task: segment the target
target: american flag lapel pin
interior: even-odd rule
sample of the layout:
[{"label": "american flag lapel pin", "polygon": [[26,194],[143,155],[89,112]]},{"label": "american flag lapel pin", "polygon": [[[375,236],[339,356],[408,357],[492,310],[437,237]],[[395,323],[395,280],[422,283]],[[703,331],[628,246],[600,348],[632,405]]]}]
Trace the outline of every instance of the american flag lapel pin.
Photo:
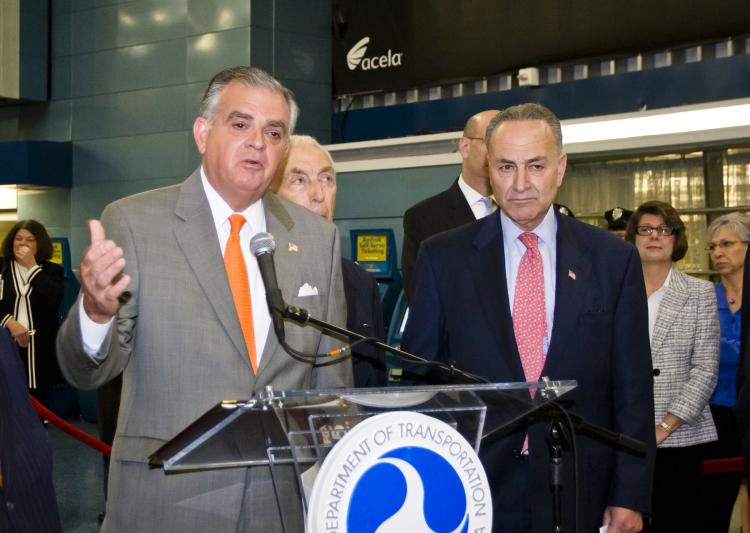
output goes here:
[{"label": "american flag lapel pin", "polygon": [[572,279],[574,282],[576,279],[576,274],[574,271],[570,270],[568,270],[568,277]]},{"label": "american flag lapel pin", "polygon": [[293,243],[289,242],[288,245],[288,252],[298,252],[299,250],[297,245]]}]

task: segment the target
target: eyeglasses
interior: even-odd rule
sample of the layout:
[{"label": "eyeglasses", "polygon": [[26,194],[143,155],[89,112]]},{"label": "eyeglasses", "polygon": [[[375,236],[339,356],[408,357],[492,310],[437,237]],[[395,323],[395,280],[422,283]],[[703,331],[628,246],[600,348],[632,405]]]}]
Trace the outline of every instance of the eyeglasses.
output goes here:
[{"label": "eyeglasses", "polygon": [[707,252],[711,253],[715,252],[717,248],[723,250],[725,250],[733,246],[738,243],[742,242],[743,243],[747,243],[747,241],[729,240],[723,240],[717,243],[710,243],[704,248]]},{"label": "eyeglasses", "polygon": [[470,140],[478,140],[484,142],[484,138],[482,137],[474,137],[466,136],[464,137]]},{"label": "eyeglasses", "polygon": [[645,236],[650,236],[655,230],[658,236],[669,236],[673,235],[676,231],[675,229],[665,225],[663,225],[656,227],[643,225],[641,226],[637,226],[636,231],[638,235]]}]

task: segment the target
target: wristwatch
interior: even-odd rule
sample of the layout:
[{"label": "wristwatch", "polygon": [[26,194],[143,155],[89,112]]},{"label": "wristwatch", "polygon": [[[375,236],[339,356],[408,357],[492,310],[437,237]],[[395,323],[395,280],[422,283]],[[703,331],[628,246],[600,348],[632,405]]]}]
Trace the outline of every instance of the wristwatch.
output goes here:
[{"label": "wristwatch", "polygon": [[676,428],[664,421],[661,421],[658,425],[669,433],[670,433],[674,432]]}]

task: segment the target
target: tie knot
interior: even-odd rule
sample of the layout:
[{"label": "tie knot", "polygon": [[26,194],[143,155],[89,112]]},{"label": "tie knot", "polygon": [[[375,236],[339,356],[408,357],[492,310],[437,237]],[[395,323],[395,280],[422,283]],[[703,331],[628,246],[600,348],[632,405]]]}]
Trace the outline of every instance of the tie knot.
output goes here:
[{"label": "tie knot", "polygon": [[239,214],[234,214],[229,217],[231,227],[230,231],[230,235],[238,235],[243,225],[245,224],[246,220],[244,216]]},{"label": "tie knot", "polygon": [[528,249],[534,250],[537,249],[537,240],[538,238],[536,234],[530,232],[527,232],[520,234],[519,239],[526,247]]}]

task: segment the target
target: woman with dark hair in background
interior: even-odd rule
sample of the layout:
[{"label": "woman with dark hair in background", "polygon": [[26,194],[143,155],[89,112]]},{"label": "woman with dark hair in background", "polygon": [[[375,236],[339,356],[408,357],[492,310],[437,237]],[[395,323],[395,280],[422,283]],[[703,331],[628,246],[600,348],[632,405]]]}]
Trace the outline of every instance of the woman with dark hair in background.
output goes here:
[{"label": "woman with dark hair in background", "polygon": [[[715,219],[707,229],[708,251],[713,266],[720,276],[720,283],[715,286],[721,334],[721,345],[718,383],[710,400],[710,408],[718,434],[718,440],[706,446],[704,459],[720,459],[742,456],[742,451],[736,419],[733,411],[736,401],[736,377],[740,356],[741,310],[743,286],[744,261],[750,239],[750,215],[735,212],[723,215]],[[743,475],[742,472],[704,474],[701,489],[700,531],[727,532]]]},{"label": "woman with dark hair in background", "polygon": [[50,386],[61,381],[55,354],[55,340],[59,322],[59,308],[64,292],[64,272],[61,266],[50,261],[52,254],[52,245],[47,232],[43,225],[33,220],[22,220],[14,225],[2,241],[0,263],[0,325],[8,330],[18,346],[21,357],[27,373],[27,385],[30,391],[41,403],[46,404]]},{"label": "woman with dark hair in background", "polygon": [[655,424],[657,450],[652,501],[651,524],[643,531],[658,532],[696,531],[695,515],[687,510],[697,509],[703,458],[703,444],[718,439],[708,405],[708,400],[716,384],[719,359],[719,326],[717,316],[715,292],[712,283],[683,274],[673,263],[685,257],[688,247],[684,224],[672,205],[658,201],[650,201],[639,206],[628,222],[625,239],[635,244],[641,258],[648,303],[649,328],[654,380]]}]

